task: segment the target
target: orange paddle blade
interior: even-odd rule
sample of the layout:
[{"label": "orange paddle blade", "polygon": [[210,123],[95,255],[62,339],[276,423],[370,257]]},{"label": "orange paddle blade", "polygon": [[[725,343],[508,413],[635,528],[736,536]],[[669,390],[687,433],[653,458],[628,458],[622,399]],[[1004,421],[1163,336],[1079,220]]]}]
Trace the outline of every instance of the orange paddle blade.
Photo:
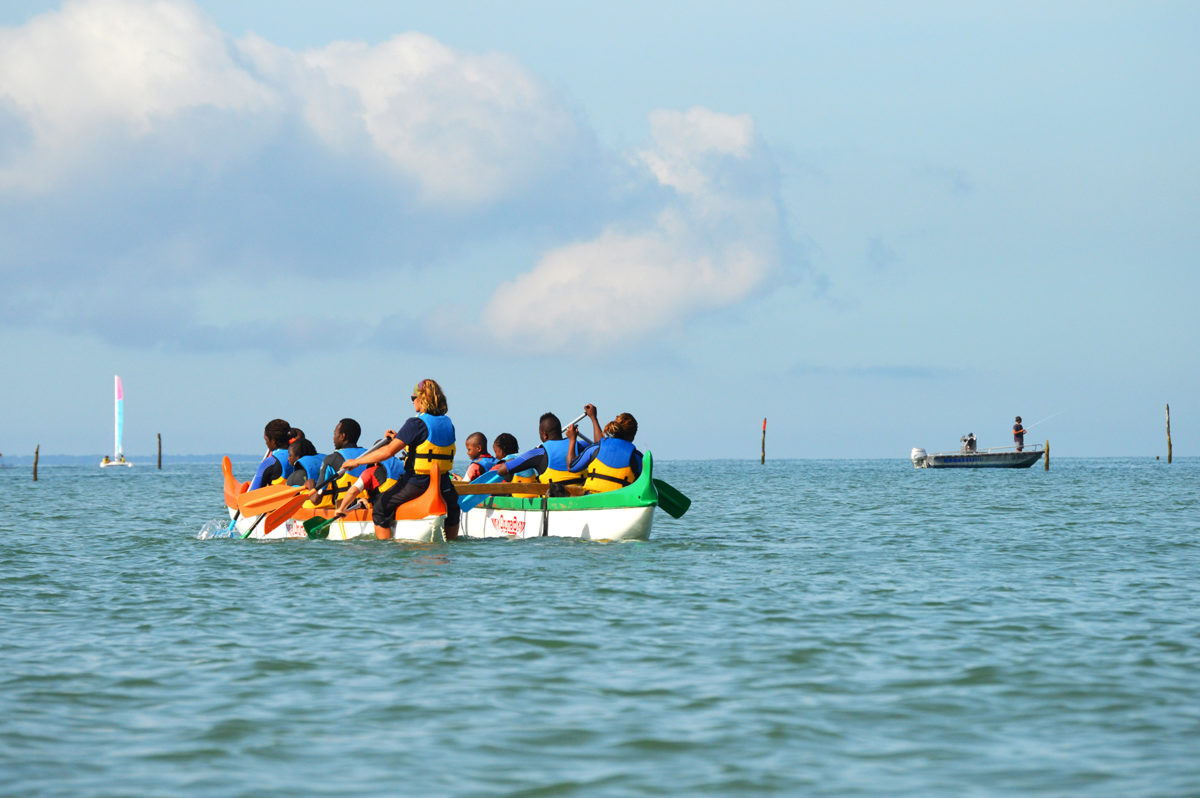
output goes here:
[{"label": "orange paddle blade", "polygon": [[280,485],[272,485],[242,494],[238,500],[238,506],[244,516],[258,515],[272,510],[295,496],[301,490],[298,486]]},{"label": "orange paddle blade", "polygon": [[264,530],[269,530],[273,529],[291,517],[308,499],[310,493],[302,492],[290,499],[270,512],[264,520]]},{"label": "orange paddle blade", "polygon": [[446,504],[440,494],[440,476],[436,464],[431,467],[429,486],[422,495],[411,500],[397,508],[395,516],[397,520],[419,520],[431,515],[446,515]]}]

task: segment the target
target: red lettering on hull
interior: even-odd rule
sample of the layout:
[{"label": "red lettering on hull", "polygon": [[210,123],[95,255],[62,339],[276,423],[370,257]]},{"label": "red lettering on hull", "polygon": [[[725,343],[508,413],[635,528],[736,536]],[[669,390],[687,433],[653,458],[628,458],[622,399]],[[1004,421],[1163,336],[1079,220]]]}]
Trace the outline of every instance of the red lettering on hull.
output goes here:
[{"label": "red lettering on hull", "polygon": [[516,517],[507,518],[494,516],[490,518],[494,530],[504,534],[515,536],[521,534],[525,527],[525,522]]}]

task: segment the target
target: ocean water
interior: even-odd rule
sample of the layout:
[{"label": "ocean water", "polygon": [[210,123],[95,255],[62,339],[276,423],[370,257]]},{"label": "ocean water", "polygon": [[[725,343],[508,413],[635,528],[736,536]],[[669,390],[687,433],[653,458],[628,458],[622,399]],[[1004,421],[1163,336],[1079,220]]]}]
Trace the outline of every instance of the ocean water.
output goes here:
[{"label": "ocean water", "polygon": [[0,794],[29,796],[272,796],[1015,795],[1171,796],[1200,795],[1200,459],[1058,459],[1045,471],[917,471],[905,461],[662,462],[657,472],[695,501],[681,521],[658,513],[650,542],[607,544],[553,539],[465,541],[428,547],[387,542],[259,542],[198,538],[223,513],[219,464],[112,470],[67,466],[0,470]]}]

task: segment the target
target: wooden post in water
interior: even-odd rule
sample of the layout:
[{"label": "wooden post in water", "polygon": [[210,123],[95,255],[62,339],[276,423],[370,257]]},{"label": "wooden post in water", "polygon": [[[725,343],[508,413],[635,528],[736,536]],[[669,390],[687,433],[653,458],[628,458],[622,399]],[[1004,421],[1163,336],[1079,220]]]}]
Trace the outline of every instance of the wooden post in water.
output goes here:
[{"label": "wooden post in water", "polygon": [[1044,470],[1047,471],[1049,470],[1050,454],[1050,444],[1047,438],[1045,443],[1044,458]]},{"label": "wooden post in water", "polygon": [[158,453],[157,462],[157,467],[160,471],[162,467],[162,448],[161,433],[158,433],[157,436]]},{"label": "wooden post in water", "polygon": [[40,452],[40,444],[38,444],[35,449],[35,457],[33,465],[33,481],[38,481],[38,463]]},{"label": "wooden post in water", "polygon": [[1168,464],[1172,463],[1172,444],[1170,430],[1170,425],[1169,402],[1166,405],[1166,428],[1168,452]]},{"label": "wooden post in water", "polygon": [[760,464],[765,464],[765,440],[767,420],[764,416],[763,422],[762,433],[762,447],[760,460]]}]

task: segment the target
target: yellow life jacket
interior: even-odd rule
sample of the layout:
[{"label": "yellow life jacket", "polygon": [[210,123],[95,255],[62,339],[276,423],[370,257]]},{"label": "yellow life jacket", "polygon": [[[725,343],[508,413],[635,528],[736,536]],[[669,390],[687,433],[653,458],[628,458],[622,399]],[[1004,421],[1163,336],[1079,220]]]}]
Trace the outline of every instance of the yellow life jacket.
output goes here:
[{"label": "yellow life jacket", "polygon": [[583,487],[586,491],[595,493],[615,490],[631,484],[637,479],[632,466],[635,449],[632,443],[616,438],[605,438],[601,442],[597,455],[588,466]]},{"label": "yellow life jacket", "polygon": [[584,481],[584,475],[579,472],[570,471],[567,457],[569,450],[569,441],[565,439],[543,441],[542,448],[547,452],[547,468],[539,476],[539,481],[543,483],[580,484]]},{"label": "yellow life jacket", "polygon": [[311,500],[307,500],[302,507],[311,509],[336,506],[336,498],[355,483],[356,477],[349,473],[345,473],[332,483],[326,487],[324,491],[321,495],[318,503],[314,504]]},{"label": "yellow life jacket", "polygon": [[[516,483],[536,483],[540,480],[536,475],[525,476],[513,475],[511,478],[511,482]],[[511,495],[515,498],[535,498],[537,494],[521,493],[515,493]]]},{"label": "yellow life jacket", "polygon": [[436,416],[421,412],[417,417],[425,423],[428,431],[427,439],[416,446],[410,459],[411,466],[414,473],[428,475],[431,470],[431,465],[436,462],[440,474],[449,474],[456,450],[454,427],[448,416]]}]

